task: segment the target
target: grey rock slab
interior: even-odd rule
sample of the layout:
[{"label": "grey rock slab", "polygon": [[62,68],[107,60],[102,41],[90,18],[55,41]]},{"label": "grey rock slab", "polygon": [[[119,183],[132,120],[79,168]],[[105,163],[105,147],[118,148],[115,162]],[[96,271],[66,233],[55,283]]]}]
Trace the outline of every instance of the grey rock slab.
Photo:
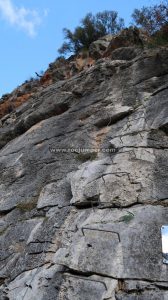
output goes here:
[{"label": "grey rock slab", "polygon": [[59,299],[58,297],[57,299],[58,293],[58,287],[61,283],[62,281],[61,274],[62,268],[60,267],[51,267],[50,264],[46,264],[45,266],[28,271],[25,272],[15,278],[15,280],[10,283],[8,287],[7,296],[10,300],[23,300],[21,299],[28,300],[43,300],[47,299],[50,300]]},{"label": "grey rock slab", "polygon": [[154,95],[149,102],[149,103],[147,107],[146,114],[147,125],[150,126],[151,129],[162,129],[164,132],[164,127],[166,131],[166,125],[168,122],[168,106],[167,93],[168,87],[167,87],[159,92],[155,94]]},{"label": "grey rock slab", "polygon": [[[28,287],[27,299],[53,300],[58,299],[107,299],[167,299],[167,266],[162,263],[160,226],[167,223],[168,186],[167,175],[168,171],[167,106],[168,52],[166,48],[154,49],[147,49],[135,56],[134,49],[124,47],[113,51],[112,57],[99,59],[93,66],[66,80],[56,82],[46,88],[42,87],[25,103],[12,114],[4,118],[0,130],[0,230],[1,260],[0,298],[8,297],[13,300],[23,296],[26,282],[30,282],[33,273],[32,290]],[[118,152],[110,154],[100,150],[95,157],[82,157],[79,148],[96,149],[118,148]],[[57,153],[56,149],[75,149],[75,151],[66,151]],[[136,284],[142,292],[138,294]],[[109,282],[106,290],[104,282]],[[108,38],[102,42],[110,42]]]},{"label": "grey rock slab", "polygon": [[111,55],[111,59],[116,60],[132,60],[134,59],[141,54],[143,50],[141,49],[143,48],[127,47],[121,47],[119,48],[114,50]]},{"label": "grey rock slab", "polygon": [[71,245],[66,250],[66,255],[61,257],[56,252],[54,262],[56,263],[61,263],[78,272],[82,272],[86,274],[97,274],[113,278],[134,279],[158,281],[167,281],[167,266],[163,264],[162,258],[161,235],[160,231],[162,224],[167,224],[167,208],[159,206],[152,206],[140,206],[127,210],[112,210],[108,209],[104,210],[97,210],[93,213],[90,209],[90,216],[88,216],[74,236]]},{"label": "grey rock slab", "polygon": [[71,189],[70,184],[65,180],[61,180],[63,181],[57,181],[59,182],[49,184],[43,188],[42,192],[41,192],[38,200],[37,207],[39,209],[49,206],[57,206],[61,207],[69,205],[71,197]]},{"label": "grey rock slab", "polygon": [[116,154],[113,159],[112,163],[109,162],[105,164],[100,160],[83,165],[83,169],[76,172],[73,176],[71,182],[71,186],[73,198],[70,203],[79,206],[83,206],[90,203],[90,205],[95,203],[124,207],[138,202],[143,203],[150,201],[154,202],[168,198],[167,189],[167,150],[154,149],[150,148],[126,148],[123,151]]},{"label": "grey rock slab", "polygon": [[72,275],[67,273],[65,273],[63,282],[60,289],[59,295],[60,299],[65,299],[74,300],[72,299],[81,300],[90,300],[88,299],[97,300],[109,299],[114,300],[115,298],[115,290],[117,290],[117,286],[118,284],[117,280],[113,280],[108,278],[104,278],[96,275],[85,277]]},{"label": "grey rock slab", "polygon": [[[131,107],[117,105],[113,106],[108,105],[104,110],[103,113],[106,116],[100,119],[98,115],[95,116],[99,119],[93,124],[98,127],[102,127],[111,125],[116,122],[122,119],[128,115],[133,111],[133,108]],[[99,111],[99,115],[102,115],[102,110],[101,113]]]},{"label": "grey rock slab", "polygon": [[94,59],[98,59],[101,58],[104,52],[108,47],[110,43],[110,37],[108,40],[102,39],[100,39],[92,43],[91,44],[89,48],[89,52],[90,56],[94,58]]},{"label": "grey rock slab", "polygon": [[146,299],[155,300],[161,299],[159,300],[166,300],[168,297],[168,292],[153,288],[154,289],[143,291],[138,291],[140,290],[135,291],[130,294],[126,293],[120,293],[116,294],[116,300],[142,300]]},{"label": "grey rock slab", "polygon": [[[108,158],[103,160],[98,160],[91,162],[83,164],[78,171],[73,174],[71,180],[71,188],[73,197],[71,201],[71,204],[78,204],[78,205],[89,202],[88,201],[86,196],[85,198],[85,193],[87,189],[86,187],[92,182],[96,182],[97,178],[101,178],[102,175],[104,170],[108,164],[109,163],[109,159]],[[93,194],[89,197],[88,198],[92,198],[95,194],[95,196],[97,195],[97,191],[96,187],[94,187],[96,188],[90,192]],[[94,190],[96,191],[94,195]]]},{"label": "grey rock slab", "polygon": [[[1,267],[0,276],[4,277],[5,276],[9,276],[9,273],[11,277],[12,277],[14,273],[24,269],[26,261],[25,257],[26,253],[26,242],[29,238],[29,236],[34,228],[40,224],[41,223],[41,219],[36,218],[38,219],[32,219],[19,222],[12,226],[8,226],[1,236],[1,240],[0,242],[1,246],[0,257],[1,263]],[[14,267],[18,259],[23,263],[19,265],[12,270],[9,269],[13,267]]]}]

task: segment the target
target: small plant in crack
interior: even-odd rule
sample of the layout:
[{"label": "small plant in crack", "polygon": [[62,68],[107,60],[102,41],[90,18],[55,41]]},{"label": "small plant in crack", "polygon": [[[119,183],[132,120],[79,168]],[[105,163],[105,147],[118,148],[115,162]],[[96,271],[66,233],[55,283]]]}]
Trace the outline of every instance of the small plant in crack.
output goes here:
[{"label": "small plant in crack", "polygon": [[130,212],[127,212],[129,213],[125,215],[120,218],[117,222],[123,222],[128,223],[134,219],[134,214]]},{"label": "small plant in crack", "polygon": [[150,100],[150,96],[145,96],[144,99],[144,101],[149,101]]},{"label": "small plant in crack", "polygon": [[47,221],[51,218],[49,216],[45,216],[43,221],[44,223],[49,222]]},{"label": "small plant in crack", "polygon": [[91,160],[91,161],[95,159],[96,159],[97,155],[97,152],[91,152],[89,153],[80,153],[77,155],[77,159],[80,161],[85,162],[89,160]]},{"label": "small plant in crack", "polygon": [[24,212],[28,212],[31,211],[36,208],[37,204],[37,199],[34,199],[29,202],[22,202],[18,204],[17,203],[17,207],[20,211]]},{"label": "small plant in crack", "polygon": [[6,230],[7,232],[8,227],[5,228],[0,230],[0,235],[1,237],[4,233],[5,235]]}]

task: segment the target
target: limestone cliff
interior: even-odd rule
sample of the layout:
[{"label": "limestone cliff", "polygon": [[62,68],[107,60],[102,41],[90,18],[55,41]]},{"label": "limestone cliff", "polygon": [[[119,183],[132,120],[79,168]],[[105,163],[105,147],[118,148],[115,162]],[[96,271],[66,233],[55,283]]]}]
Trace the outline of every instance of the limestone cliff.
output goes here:
[{"label": "limestone cliff", "polygon": [[[74,74],[70,78],[58,80],[36,91],[29,99],[3,119],[0,130],[0,282],[0,300],[117,300],[168,300],[168,265],[163,264],[162,258],[160,229],[162,224],[168,224],[168,181],[167,177],[168,165],[168,48],[146,49],[128,45],[116,49],[107,57],[98,59],[92,66]],[[86,152],[80,152],[81,147]]]}]

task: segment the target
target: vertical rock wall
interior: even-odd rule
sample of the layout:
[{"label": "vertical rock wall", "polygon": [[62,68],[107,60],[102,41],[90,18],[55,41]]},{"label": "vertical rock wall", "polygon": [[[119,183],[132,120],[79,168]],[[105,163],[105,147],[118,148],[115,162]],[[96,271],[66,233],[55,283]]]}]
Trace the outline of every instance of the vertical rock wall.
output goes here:
[{"label": "vertical rock wall", "polygon": [[[168,224],[168,182],[167,178],[168,164],[168,50],[164,48],[144,51],[140,53],[137,49],[135,58],[130,59],[130,49],[125,48],[115,54],[115,59],[106,58],[98,60],[95,65],[68,80],[60,81],[44,89],[17,110],[15,121],[4,123],[0,130],[0,283],[0,300],[55,300],[147,300],[168,299],[168,266],[162,263],[160,227],[164,224]],[[81,153],[78,148],[89,149]]]}]

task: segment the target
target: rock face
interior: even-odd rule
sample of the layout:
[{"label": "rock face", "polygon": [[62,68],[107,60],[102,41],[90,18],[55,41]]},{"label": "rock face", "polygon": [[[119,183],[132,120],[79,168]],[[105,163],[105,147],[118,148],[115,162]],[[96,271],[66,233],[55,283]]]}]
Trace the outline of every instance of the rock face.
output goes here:
[{"label": "rock face", "polygon": [[[108,46],[105,50],[103,54],[106,57],[110,55],[115,50],[123,47],[125,47],[123,48],[132,46],[135,47],[135,45],[140,48],[143,48],[146,43],[149,39],[149,37],[147,33],[143,31],[136,28],[128,28],[124,29],[118,34],[114,36],[112,36],[111,41],[110,41]],[[129,55],[129,52],[126,54]]]},{"label": "rock face", "polygon": [[112,39],[113,41],[113,37],[112,35],[108,35],[104,37],[103,37],[96,41],[92,43],[91,44],[89,48],[89,50],[90,56],[96,59],[97,59],[101,58],[104,53],[107,49],[108,48],[111,41]]},{"label": "rock face", "polygon": [[118,49],[107,58],[99,59],[93,66],[66,80],[61,80],[44,88],[7,116],[0,129],[0,295],[0,300],[66,300],[159,300],[168,300],[168,266],[163,264],[160,228],[168,222],[168,135],[168,49],[164,48],[144,50],[130,46],[123,49]]}]

